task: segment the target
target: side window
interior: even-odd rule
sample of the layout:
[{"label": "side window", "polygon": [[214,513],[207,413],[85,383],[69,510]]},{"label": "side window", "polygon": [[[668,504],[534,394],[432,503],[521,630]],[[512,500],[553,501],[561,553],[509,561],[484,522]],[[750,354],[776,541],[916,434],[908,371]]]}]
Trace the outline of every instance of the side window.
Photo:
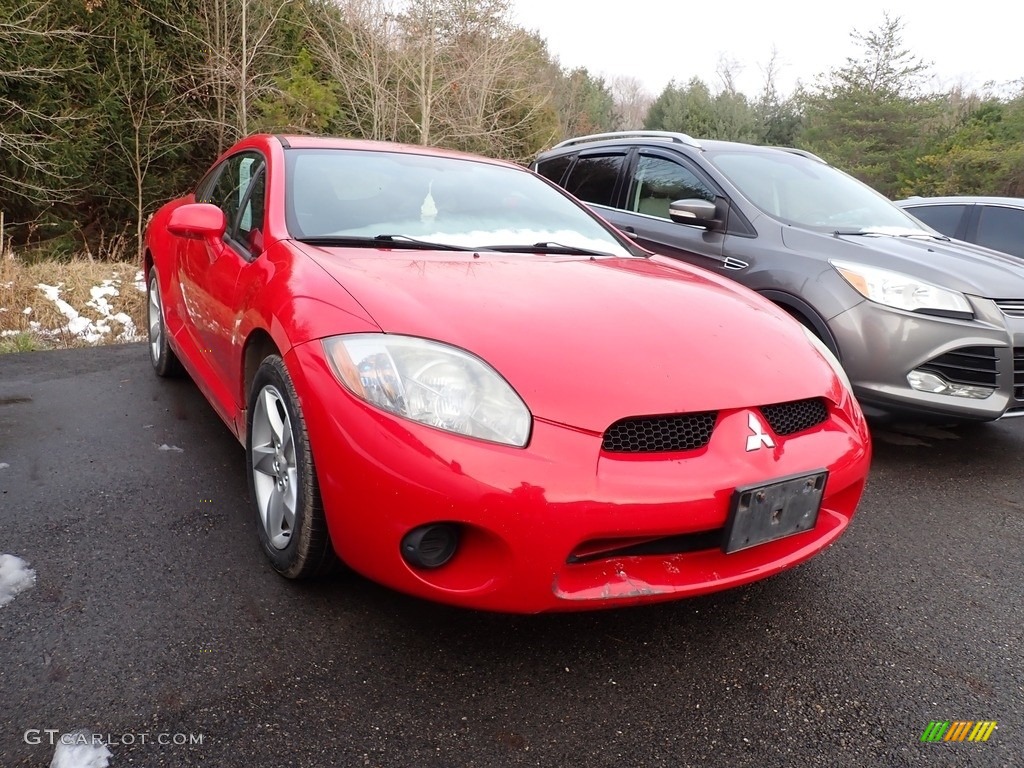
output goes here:
[{"label": "side window", "polygon": [[716,196],[714,191],[692,171],[681,164],[661,157],[641,155],[630,187],[629,206],[630,211],[661,218],[669,219],[669,204],[674,201],[684,199],[700,199],[714,202]]},{"label": "side window", "polygon": [[262,251],[262,233],[264,221],[265,179],[263,156],[253,152],[243,152],[226,160],[215,173],[215,181],[211,178],[212,185],[204,180],[197,195],[198,201],[215,204],[224,212],[228,223],[227,236],[241,246],[255,253]]},{"label": "side window", "polygon": [[[262,160],[257,160],[247,165],[245,160],[240,167],[241,177],[239,188],[243,190],[242,204],[237,223],[237,228],[233,234],[234,238],[240,242],[248,245],[251,251],[255,238],[261,238],[264,225],[265,175]],[[260,243],[257,252],[262,250],[262,241]]]},{"label": "side window", "polygon": [[615,184],[624,161],[624,155],[594,155],[580,156],[564,186],[569,192],[585,202],[608,206],[613,206]]},{"label": "side window", "polygon": [[565,173],[572,161],[573,155],[563,155],[543,161],[537,164],[536,170],[538,173],[556,184],[560,184]]},{"label": "side window", "polygon": [[927,225],[941,233],[950,237],[955,237],[967,205],[923,205],[906,208],[907,212]]},{"label": "side window", "polygon": [[1018,209],[994,206],[982,206],[978,223],[977,242],[981,245],[1018,256],[1024,257],[1024,211]]}]

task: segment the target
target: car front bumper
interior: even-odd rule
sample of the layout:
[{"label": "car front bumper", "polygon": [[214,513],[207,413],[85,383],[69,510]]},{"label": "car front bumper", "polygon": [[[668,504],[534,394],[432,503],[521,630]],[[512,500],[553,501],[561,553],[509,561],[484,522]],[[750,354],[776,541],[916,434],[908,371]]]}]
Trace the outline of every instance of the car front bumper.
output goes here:
[{"label": "car front bumper", "polygon": [[[305,416],[330,535],[339,557],[355,571],[392,588],[436,601],[489,610],[522,613],[592,609],[658,601],[711,592],[752,582],[799,564],[834,542],[850,521],[863,490],[870,459],[870,439],[859,409],[846,392],[843,403],[829,405],[829,420],[817,427],[789,437],[774,436],[775,447],[746,451],[749,410],[722,411],[706,448],[670,454],[611,454],[601,451],[601,437],[536,418],[530,443],[523,449],[488,443],[437,430],[381,412],[351,395],[335,380],[317,342],[294,348],[287,358]],[[733,489],[824,469],[829,472],[817,524],[813,529],[726,555],[718,545],[690,551],[589,557],[585,562],[572,562],[573,554],[663,537],[699,538],[724,528]],[[400,542],[409,531],[426,523],[456,523],[461,531],[460,545],[452,561],[434,570],[411,567],[400,554]]]},{"label": "car front bumper", "polygon": [[[868,414],[901,414],[976,421],[991,421],[1010,415],[1024,415],[1024,317],[1006,316],[992,300],[969,296],[975,315],[975,320],[962,320],[932,316],[894,309],[866,300],[831,319],[828,324],[840,347],[840,359],[852,382],[856,396]],[[914,370],[925,370],[955,382],[986,386],[992,393],[983,399],[914,390],[906,377]],[[968,351],[980,362],[968,363],[962,359],[962,351]]]}]

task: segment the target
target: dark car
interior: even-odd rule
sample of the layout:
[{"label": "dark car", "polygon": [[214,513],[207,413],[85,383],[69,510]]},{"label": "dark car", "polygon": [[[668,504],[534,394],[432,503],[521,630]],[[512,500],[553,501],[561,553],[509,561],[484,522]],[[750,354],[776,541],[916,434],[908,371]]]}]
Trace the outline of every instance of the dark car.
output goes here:
[{"label": "dark car", "polygon": [[950,237],[978,244],[1019,257],[1024,259],[1024,198],[972,196],[949,196],[945,197],[915,197],[897,201],[898,205],[934,229]]},{"label": "dark car", "polygon": [[585,202],[644,247],[726,275],[769,298],[811,329],[840,359],[865,410],[872,416],[909,415],[959,420],[993,420],[1008,415],[1024,415],[1024,270],[1017,259],[977,246],[953,240],[929,228],[877,192],[806,151],[719,141],[697,141],[685,134],[641,131],[599,134],[570,139],[541,154],[531,167]]}]

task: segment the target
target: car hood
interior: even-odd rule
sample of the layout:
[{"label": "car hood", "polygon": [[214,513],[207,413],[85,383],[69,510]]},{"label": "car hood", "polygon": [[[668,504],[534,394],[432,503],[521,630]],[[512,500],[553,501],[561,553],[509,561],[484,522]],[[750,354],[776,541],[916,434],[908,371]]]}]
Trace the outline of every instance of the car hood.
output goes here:
[{"label": "car hood", "polygon": [[966,242],[938,237],[904,237],[887,234],[868,234],[838,235],[785,226],[783,236],[786,246],[794,250],[816,253],[826,257],[855,262],[908,274],[963,293],[995,299],[1010,298],[1024,298],[1024,261],[1006,254]]},{"label": "car hood", "polygon": [[385,332],[431,338],[469,350],[491,364],[514,387],[536,417],[599,433],[619,418],[763,405],[822,395],[838,385],[830,365],[809,345],[799,325],[764,299],[727,280],[661,258],[597,259],[498,254],[348,251],[301,246],[356,299]]}]

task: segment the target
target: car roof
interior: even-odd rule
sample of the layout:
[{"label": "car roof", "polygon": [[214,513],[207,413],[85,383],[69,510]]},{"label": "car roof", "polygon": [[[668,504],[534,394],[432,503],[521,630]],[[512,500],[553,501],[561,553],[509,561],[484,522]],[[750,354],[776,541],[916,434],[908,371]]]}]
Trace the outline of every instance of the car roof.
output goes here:
[{"label": "car roof", "polygon": [[915,196],[895,201],[898,205],[905,206],[943,204],[984,204],[1003,205],[1019,207],[1024,207],[1024,198],[1018,197],[983,196],[968,196],[935,196],[931,197]]},{"label": "car roof", "polygon": [[631,146],[640,143],[654,145],[662,143],[672,146],[687,146],[698,151],[721,151],[728,150],[761,153],[787,152],[825,163],[821,158],[805,150],[790,147],[768,146],[729,141],[696,139],[683,132],[653,131],[625,131],[594,134],[571,138],[560,142],[541,154],[543,156],[553,152],[559,154],[565,151],[573,151],[590,145],[599,147],[624,145]]},{"label": "car roof", "polygon": [[286,149],[339,149],[406,153],[468,160],[523,169],[518,165],[511,162],[466,152],[422,145],[394,142],[316,135],[279,135],[274,136]]}]

